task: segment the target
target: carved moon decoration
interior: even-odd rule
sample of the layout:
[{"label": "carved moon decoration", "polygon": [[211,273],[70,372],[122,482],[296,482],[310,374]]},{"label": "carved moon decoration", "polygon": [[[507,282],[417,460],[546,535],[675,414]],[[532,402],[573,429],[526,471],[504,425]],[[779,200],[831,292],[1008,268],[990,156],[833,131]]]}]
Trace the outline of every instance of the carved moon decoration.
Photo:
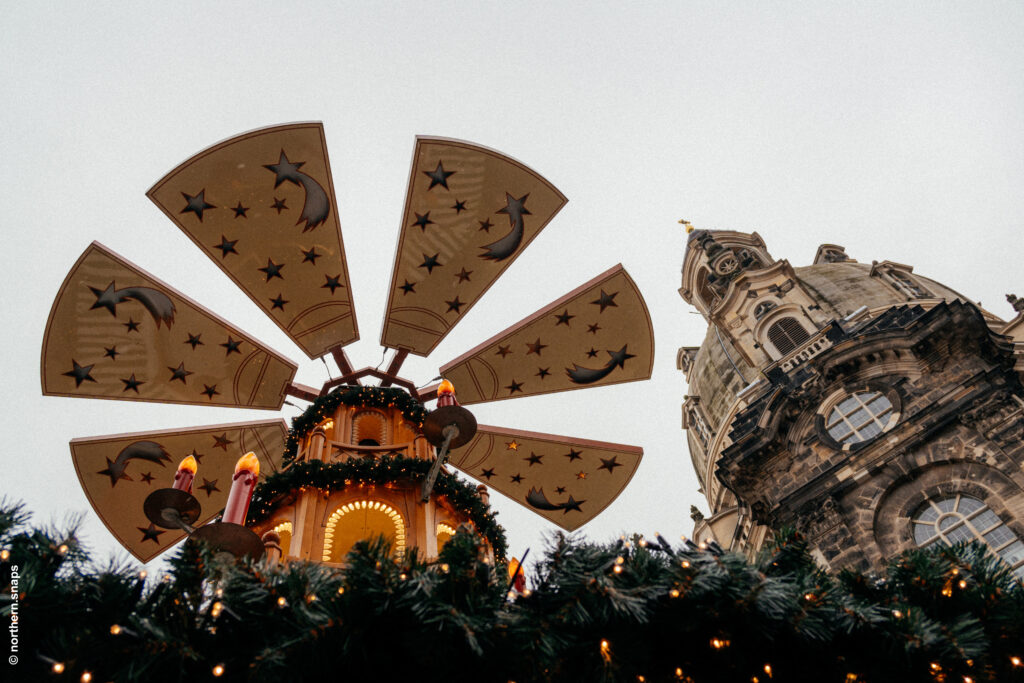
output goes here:
[{"label": "carved moon decoration", "polygon": [[146,194],[211,259],[312,359],[359,338],[323,128],[320,123],[299,123],[260,129],[226,140],[191,157],[158,181]]},{"label": "carved moon decoration", "polygon": [[50,313],[43,342],[41,371],[43,395],[50,395],[270,409],[280,409],[286,388],[296,372],[296,365],[95,241],[76,262],[58,293]]},{"label": "carved moon decoration", "polygon": [[440,368],[440,374],[457,386],[459,403],[468,404],[648,379],[653,369],[654,349],[653,331],[648,310],[636,285],[621,265],[617,265],[458,358]]},{"label": "carved moon decoration", "polygon": [[262,477],[275,472],[281,466],[287,430],[284,420],[273,420],[217,425],[177,430],[144,432],[73,439],[70,443],[72,460],[82,487],[94,510],[121,545],[140,561],[146,563],[185,537],[184,531],[162,529],[152,524],[143,513],[143,504],[147,496],[157,489],[171,487],[179,463],[190,454],[199,462],[192,492],[203,508],[196,526],[208,523],[222,510],[226,502],[236,461],[244,454],[252,450],[260,460]]},{"label": "carved moon decoration", "polygon": [[557,189],[532,169],[498,152],[468,142],[432,137],[417,137],[381,341],[384,346],[426,357],[568,201]]},{"label": "carved moon decoration", "polygon": [[573,531],[594,518],[613,502],[629,482],[639,465],[644,451],[638,447],[481,425],[472,441],[451,453],[450,464],[569,532]]}]

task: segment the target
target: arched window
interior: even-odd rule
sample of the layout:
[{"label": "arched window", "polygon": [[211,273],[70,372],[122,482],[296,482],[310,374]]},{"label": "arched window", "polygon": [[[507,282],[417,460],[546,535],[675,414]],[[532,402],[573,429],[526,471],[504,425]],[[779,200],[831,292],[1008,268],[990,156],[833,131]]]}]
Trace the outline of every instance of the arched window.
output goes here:
[{"label": "arched window", "polygon": [[1024,579],[1024,544],[999,516],[980,500],[961,494],[926,500],[911,517],[914,541],[922,548],[940,542],[949,545],[963,541],[979,540],[1011,567],[1016,576]]},{"label": "arched window", "polygon": [[898,419],[892,403],[886,395],[879,391],[860,391],[841,398],[827,413],[825,427],[829,435],[840,444],[855,444],[873,439],[894,426]]},{"label": "arched window", "polygon": [[767,334],[769,340],[775,347],[781,355],[785,356],[810,338],[810,333],[793,317],[784,317],[772,324],[769,328]]},{"label": "arched window", "polygon": [[762,301],[755,306],[754,311],[754,316],[756,320],[760,320],[772,310],[778,306],[773,301]]},{"label": "arched window", "polygon": [[392,548],[396,555],[400,556],[404,553],[406,541],[406,525],[401,513],[391,506],[381,501],[362,500],[347,503],[335,510],[328,519],[326,527],[322,561],[327,562],[342,562],[355,543],[359,541],[377,536],[383,536],[392,543]]},{"label": "arched window", "polygon": [[378,446],[387,442],[387,420],[381,412],[367,410],[357,413],[353,418],[351,443],[370,446]]},{"label": "arched window", "polygon": [[708,281],[709,270],[702,268],[698,274],[697,279],[697,283],[698,295],[704,304],[707,310],[711,310],[717,302],[718,298],[715,294]]},{"label": "arched window", "polygon": [[889,269],[888,274],[891,279],[894,286],[898,291],[911,298],[928,298],[932,295],[924,288],[910,275],[902,271],[895,269]]}]

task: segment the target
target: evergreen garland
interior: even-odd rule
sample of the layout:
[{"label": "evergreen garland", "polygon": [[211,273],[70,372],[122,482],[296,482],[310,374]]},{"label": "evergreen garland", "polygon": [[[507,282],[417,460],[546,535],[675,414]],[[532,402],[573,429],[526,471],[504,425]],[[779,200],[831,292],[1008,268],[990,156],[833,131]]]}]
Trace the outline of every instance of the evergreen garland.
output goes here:
[{"label": "evergreen garland", "polygon": [[13,610],[10,577],[18,567],[19,663],[3,670],[4,681],[85,680],[114,682],[372,680],[481,681],[688,681],[692,683],[870,682],[974,683],[1024,681],[1024,586],[979,544],[913,550],[893,560],[885,579],[850,571],[832,577],[816,568],[802,539],[790,531],[753,564],[740,555],[639,539],[600,545],[557,534],[530,573],[532,592],[508,603],[506,568],[485,563],[481,537],[461,530],[442,550],[436,563],[426,563],[413,552],[397,561],[382,540],[357,543],[342,570],[300,561],[287,564],[226,562],[189,543],[176,552],[166,575],[148,577],[129,566],[93,564],[71,530],[29,528],[19,507],[0,508],[0,612],[7,621]]},{"label": "evergreen garland", "polygon": [[[393,482],[421,482],[431,467],[432,461],[390,455],[377,458],[354,458],[344,462],[328,464],[318,460],[295,463],[288,469],[275,473],[256,486],[247,517],[250,524],[266,520],[284,498],[302,487],[312,487],[326,492],[343,490],[348,486],[362,484],[383,485]],[[479,533],[489,541],[497,558],[503,561],[507,550],[507,540],[503,529],[497,522],[494,515],[479,497],[475,487],[442,470],[434,486],[434,494],[445,498],[456,510],[469,517]]]},{"label": "evergreen garland", "polygon": [[404,419],[420,429],[427,412],[423,405],[402,389],[390,387],[380,387],[353,385],[343,385],[315,401],[300,415],[294,418],[285,444],[284,465],[290,464],[295,458],[300,442],[319,424],[325,419],[332,416],[339,405],[384,408],[397,407],[401,412]]}]

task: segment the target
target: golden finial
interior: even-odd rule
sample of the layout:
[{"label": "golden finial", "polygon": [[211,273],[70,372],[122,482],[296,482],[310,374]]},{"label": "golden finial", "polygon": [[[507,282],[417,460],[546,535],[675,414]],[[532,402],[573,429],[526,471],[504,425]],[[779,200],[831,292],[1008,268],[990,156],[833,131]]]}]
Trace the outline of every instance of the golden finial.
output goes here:
[{"label": "golden finial", "polygon": [[684,219],[680,219],[677,223],[684,225],[687,234],[693,232],[694,226],[688,220]]}]

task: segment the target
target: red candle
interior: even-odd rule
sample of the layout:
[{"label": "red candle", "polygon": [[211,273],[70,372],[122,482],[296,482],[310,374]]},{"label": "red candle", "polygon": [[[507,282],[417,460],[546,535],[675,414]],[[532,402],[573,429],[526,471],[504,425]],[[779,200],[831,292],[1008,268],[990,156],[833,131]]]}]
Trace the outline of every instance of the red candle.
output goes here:
[{"label": "red candle", "polygon": [[455,397],[455,392],[453,384],[448,380],[443,380],[438,387],[437,394],[438,397],[436,407],[459,405]]},{"label": "red candle", "polygon": [[197,470],[197,461],[191,454],[180,462],[174,478],[173,488],[185,491],[191,494],[193,480]]},{"label": "red candle", "polygon": [[253,452],[249,452],[238,460],[235,468],[230,491],[223,515],[222,522],[244,525],[247,512],[259,475],[259,461]]}]

